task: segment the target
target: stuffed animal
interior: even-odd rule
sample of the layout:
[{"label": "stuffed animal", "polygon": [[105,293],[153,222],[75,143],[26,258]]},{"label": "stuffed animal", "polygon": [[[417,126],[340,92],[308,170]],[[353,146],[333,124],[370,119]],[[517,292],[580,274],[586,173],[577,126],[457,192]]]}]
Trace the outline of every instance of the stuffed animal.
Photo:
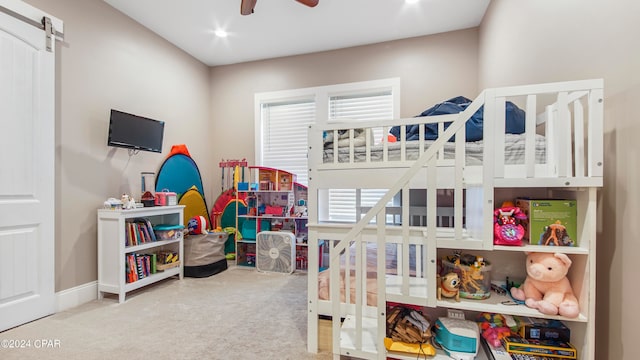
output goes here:
[{"label": "stuffed animal", "polygon": [[461,282],[458,274],[454,272],[449,272],[442,277],[438,276],[437,300],[441,300],[442,296],[449,298],[455,298],[456,301],[460,301],[459,289]]},{"label": "stuffed animal", "polygon": [[578,300],[574,294],[570,283],[566,275],[572,263],[571,259],[566,254],[560,253],[550,253],[532,252],[527,254],[526,264],[527,276],[522,286],[519,288],[512,287],[510,291],[513,297],[518,300],[524,300],[527,307],[538,309],[541,313],[551,315],[559,315],[571,318],[577,317],[580,311]]},{"label": "stuffed animal", "polygon": [[121,198],[122,205],[123,209],[134,209],[136,208],[136,204],[135,201],[132,196],[130,196],[127,194],[123,194]]}]

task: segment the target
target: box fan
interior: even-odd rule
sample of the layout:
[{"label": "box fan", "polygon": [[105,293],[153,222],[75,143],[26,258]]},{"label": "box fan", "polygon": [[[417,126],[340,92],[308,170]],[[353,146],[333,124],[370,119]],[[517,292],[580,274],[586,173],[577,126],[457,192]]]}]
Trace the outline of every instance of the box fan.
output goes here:
[{"label": "box fan", "polygon": [[293,273],[295,269],[295,237],[293,233],[284,231],[265,231],[257,233],[256,244],[256,269],[261,272],[289,274]]}]

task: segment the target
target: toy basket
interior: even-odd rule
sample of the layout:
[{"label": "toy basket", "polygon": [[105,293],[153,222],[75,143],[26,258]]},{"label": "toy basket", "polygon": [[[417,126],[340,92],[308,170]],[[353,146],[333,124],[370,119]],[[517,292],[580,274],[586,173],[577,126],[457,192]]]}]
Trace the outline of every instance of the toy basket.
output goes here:
[{"label": "toy basket", "polygon": [[491,264],[487,261],[482,261],[482,264],[474,264],[477,257],[467,254],[460,255],[461,262],[458,265],[456,262],[457,255],[442,257],[443,274],[450,272],[454,272],[459,275],[461,282],[459,292],[461,298],[474,299],[480,300],[489,298],[491,294]]}]

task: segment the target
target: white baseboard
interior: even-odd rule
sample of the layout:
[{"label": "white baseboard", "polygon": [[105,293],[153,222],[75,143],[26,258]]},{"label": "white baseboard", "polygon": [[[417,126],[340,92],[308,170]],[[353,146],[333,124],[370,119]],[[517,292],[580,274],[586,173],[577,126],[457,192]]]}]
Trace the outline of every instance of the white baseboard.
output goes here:
[{"label": "white baseboard", "polygon": [[60,312],[83,304],[97,299],[97,280],[92,282],[88,283],[64,290],[56,293],[56,312]]}]

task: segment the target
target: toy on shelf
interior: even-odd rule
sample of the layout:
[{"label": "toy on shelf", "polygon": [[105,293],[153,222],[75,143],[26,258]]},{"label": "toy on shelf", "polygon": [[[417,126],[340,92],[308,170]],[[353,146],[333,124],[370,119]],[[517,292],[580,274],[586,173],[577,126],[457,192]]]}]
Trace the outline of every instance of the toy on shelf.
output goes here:
[{"label": "toy on shelf", "polygon": [[482,257],[469,254],[464,254],[456,251],[453,255],[447,256],[442,259],[443,269],[444,273],[453,272],[459,275],[459,296],[462,298],[481,300],[489,298],[491,294],[491,264]]},{"label": "toy on shelf", "polygon": [[494,211],[494,244],[499,245],[522,246],[522,240],[525,234],[525,229],[521,222],[527,219],[526,214],[518,207],[514,206],[510,203],[503,203],[502,207]]},{"label": "toy on shelf", "polygon": [[123,208],[123,204],[121,200],[114,198],[108,198],[104,203],[104,207],[105,209],[114,210],[120,210]]},{"label": "toy on shelf", "polygon": [[487,342],[487,343],[493,347],[500,347],[502,338],[512,335],[511,334],[512,330],[508,325],[508,320],[501,314],[499,314],[484,312],[478,315],[477,320],[482,336]]},{"label": "toy on shelf", "polygon": [[134,209],[136,208],[136,204],[134,199],[133,197],[128,195],[129,194],[123,194],[121,198],[122,206],[123,209]]},{"label": "toy on shelf", "polygon": [[431,344],[432,337],[431,328],[431,321],[429,317],[423,313],[420,307],[410,305],[394,303],[387,303],[386,330],[386,336],[384,340],[385,347],[389,350],[399,352],[414,354],[418,354],[419,359],[423,356],[434,356],[436,353],[435,349]]},{"label": "toy on shelf", "polygon": [[222,160],[219,164],[222,176],[221,181],[221,185],[222,191],[215,201],[211,211],[211,228],[227,232],[229,236],[225,245],[225,251],[229,259],[235,258],[235,241],[239,239],[240,232],[236,227],[240,227],[242,223],[236,224],[236,217],[238,214],[245,215],[247,212],[247,205],[245,200],[247,193],[237,193],[239,185],[244,184],[245,174],[245,170],[248,165],[246,159],[240,160]]},{"label": "toy on shelf", "polygon": [[542,241],[544,245],[563,246],[573,246],[573,240],[569,236],[566,228],[558,219],[554,224],[550,224],[545,228],[545,232],[542,236]]},{"label": "toy on shelf", "polygon": [[[245,168],[249,165],[244,157],[242,160],[231,160],[233,159],[222,160],[219,164],[219,166],[222,170],[222,177],[221,181],[222,191],[223,192],[228,189],[234,188],[237,189],[238,182],[241,180],[244,182],[245,174]],[[225,179],[225,172],[227,173],[226,180]]]},{"label": "toy on shelf", "polygon": [[294,216],[299,217],[305,217],[308,215],[307,210],[308,212],[307,207],[306,200],[304,199],[299,199],[294,207]]},{"label": "toy on shelf", "polygon": [[199,234],[208,234],[208,224],[206,218],[203,216],[193,216],[188,222],[187,228],[188,230],[188,234],[198,235]]},{"label": "toy on shelf", "polygon": [[527,254],[526,264],[527,276],[523,284],[520,288],[512,287],[510,290],[513,297],[519,300],[524,300],[526,305],[548,315],[560,315],[570,318],[574,318],[578,316],[580,311],[578,301],[573,291],[570,283],[566,275],[572,263],[571,259],[566,254],[560,253],[550,253],[532,252]]},{"label": "toy on shelf", "polygon": [[457,273],[453,272],[449,272],[442,277],[438,276],[437,300],[441,300],[442,296],[449,298],[455,298],[456,301],[460,301],[460,295],[459,291],[460,283],[460,279]]}]

